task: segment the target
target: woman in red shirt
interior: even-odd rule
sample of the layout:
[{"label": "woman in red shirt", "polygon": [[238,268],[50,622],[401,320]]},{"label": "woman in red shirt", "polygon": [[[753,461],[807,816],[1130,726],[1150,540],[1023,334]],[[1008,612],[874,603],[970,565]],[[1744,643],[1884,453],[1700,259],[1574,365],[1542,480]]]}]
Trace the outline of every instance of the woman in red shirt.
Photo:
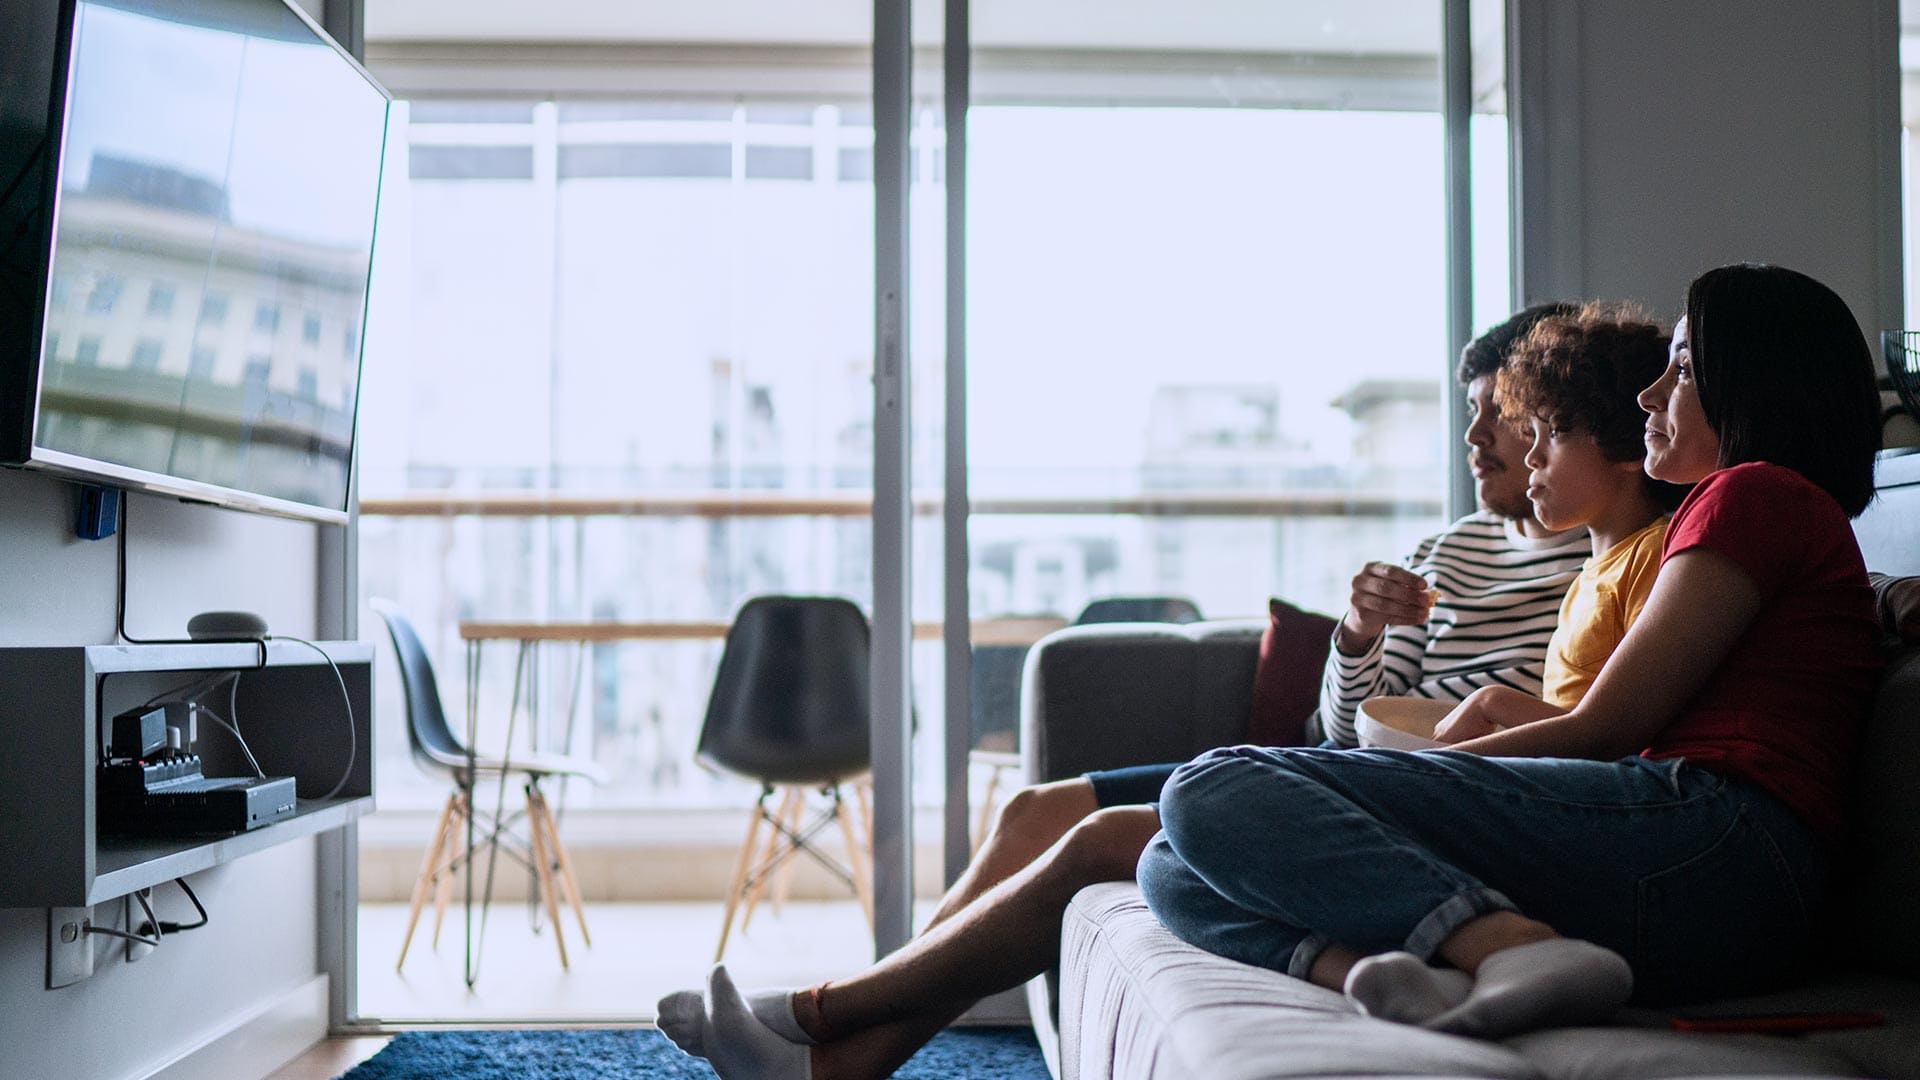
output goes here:
[{"label": "woman in red shirt", "polygon": [[1239,747],[1208,753],[1175,773],[1161,799],[1162,832],[1142,858],[1139,879],[1151,907],[1176,935],[1211,951],[1342,988],[1370,1014],[1488,1037],[1599,1018],[1630,997],[1665,1003],[1759,989],[1794,977],[1811,957],[1813,924],[1842,822],[1845,783],[1879,670],[1873,598],[1849,523],[1870,501],[1879,421],[1871,355],[1847,305],[1825,285],[1785,268],[1742,265],[1714,269],[1692,282],[1663,376],[1642,394],[1650,476],[1696,487],[1672,518],[1656,583],[1643,613],[1579,705],[1566,715],[1496,732],[1465,706],[1446,725],[1449,752],[1332,754]]}]

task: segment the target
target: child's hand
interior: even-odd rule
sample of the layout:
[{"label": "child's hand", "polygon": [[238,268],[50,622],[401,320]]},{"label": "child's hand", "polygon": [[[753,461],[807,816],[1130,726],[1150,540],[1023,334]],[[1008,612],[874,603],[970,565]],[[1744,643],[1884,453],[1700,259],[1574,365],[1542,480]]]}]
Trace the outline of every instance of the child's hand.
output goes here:
[{"label": "child's hand", "polygon": [[1344,651],[1354,653],[1362,651],[1390,625],[1422,625],[1428,620],[1437,591],[1430,589],[1426,580],[1405,568],[1389,562],[1368,562],[1352,580],[1350,607],[1340,625],[1340,643]]},{"label": "child's hand", "polygon": [[1502,729],[1501,725],[1493,720],[1489,713],[1486,698],[1477,690],[1435,725],[1434,740],[1444,743],[1460,743],[1494,733]]}]

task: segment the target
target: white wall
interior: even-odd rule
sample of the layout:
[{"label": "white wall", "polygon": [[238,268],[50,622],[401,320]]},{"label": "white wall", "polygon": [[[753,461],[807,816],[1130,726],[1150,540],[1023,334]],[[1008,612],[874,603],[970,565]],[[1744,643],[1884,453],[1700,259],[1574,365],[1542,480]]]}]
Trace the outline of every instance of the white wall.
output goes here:
[{"label": "white wall", "polygon": [[1515,233],[1522,300],[1579,297],[1640,300],[1663,318],[1677,317],[1687,281],[1704,269],[1734,261],[1765,261],[1793,267],[1823,280],[1848,300],[1877,350],[1879,329],[1901,324],[1897,3],[1893,0],[1742,0],[1738,3],[1674,3],[1669,0],[1621,0],[1576,4],[1555,0],[1512,0],[1509,11],[1513,48],[1510,90],[1523,164]]},{"label": "white wall", "polygon": [[[125,963],[118,948],[99,941],[93,977],[59,990],[45,990],[46,918],[42,909],[0,909],[0,1077],[82,1079],[143,1076],[203,1043],[252,1010],[306,987],[318,974],[316,841],[307,838],[193,877],[192,883],[212,914],[210,927],[173,938],[137,964]],[[275,630],[302,636],[315,635],[316,526],[132,495],[129,526],[129,631],[137,636],[181,636],[188,616],[203,609],[239,607],[261,612]],[[114,542],[73,538],[73,485],[38,474],[0,470],[0,646],[104,643],[113,640],[115,581]],[[163,918],[185,921],[193,912],[177,891],[166,885],[156,892]],[[118,904],[96,908],[95,921],[114,925]],[[80,724],[86,718],[48,716],[34,722]]]}]

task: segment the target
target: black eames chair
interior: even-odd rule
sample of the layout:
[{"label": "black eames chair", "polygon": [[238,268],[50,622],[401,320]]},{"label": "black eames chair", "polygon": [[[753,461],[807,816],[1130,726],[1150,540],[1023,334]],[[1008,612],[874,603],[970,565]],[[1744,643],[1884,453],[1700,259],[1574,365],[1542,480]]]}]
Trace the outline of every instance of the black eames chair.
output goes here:
[{"label": "black eames chair", "polygon": [[[462,849],[477,781],[490,777],[504,782],[508,776],[521,776],[526,808],[504,817],[483,813],[472,821],[478,832],[474,849],[501,850],[533,870],[552,927],[563,969],[569,965],[555,897],[563,892],[578,922],[584,942],[591,946],[576,880],[553,813],[539,787],[546,777],[573,776],[604,784],[607,772],[592,761],[570,756],[532,753],[470,754],[447,722],[430,658],[412,624],[390,602],[375,599],[369,604],[385,623],[395,647],[405,703],[409,743],[416,762],[429,771],[446,774],[454,786],[442,810],[412,892],[411,907],[396,969],[403,964],[429,889],[435,893],[434,944],[437,940],[455,873],[472,862],[472,851]],[[491,895],[491,858],[482,913]],[[524,839],[511,829],[523,820],[527,826]]]},{"label": "black eames chair", "polygon": [[[803,851],[853,888],[870,920],[872,904],[864,811],[857,825],[841,789],[870,771],[869,626],[864,614],[848,600],[827,597],[761,596],[743,605],[728,631],[696,752],[703,765],[758,781],[761,788],[733,874],[715,959],[721,959],[742,900],[747,904],[742,929],[768,880]],[[844,866],[821,851],[813,839],[837,823],[849,853]],[[803,820],[809,792],[824,801],[810,821]],[[772,827],[763,847],[759,840],[763,825]],[[768,805],[777,790],[783,796],[775,808]]]},{"label": "black eames chair", "polygon": [[[971,699],[973,747],[969,762],[989,768],[985,789],[976,811],[971,843],[976,850],[986,837],[1005,775],[1021,767],[1022,760],[1018,744],[1020,687],[1028,645],[985,645],[976,647],[972,659]],[[1184,597],[1147,595],[1106,597],[1090,601],[1073,621],[1073,625],[1126,622],[1188,623],[1202,620],[1198,606]]]},{"label": "black eames chair", "polygon": [[1182,624],[1200,621],[1203,617],[1196,605],[1189,599],[1172,596],[1119,596],[1096,599],[1088,603],[1074,620],[1074,625],[1125,622],[1141,622]]}]

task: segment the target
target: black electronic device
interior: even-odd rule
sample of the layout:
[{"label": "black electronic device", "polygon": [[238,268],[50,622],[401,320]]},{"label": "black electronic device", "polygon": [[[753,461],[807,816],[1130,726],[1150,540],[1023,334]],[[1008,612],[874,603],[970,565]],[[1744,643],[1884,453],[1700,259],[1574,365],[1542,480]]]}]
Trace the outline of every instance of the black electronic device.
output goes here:
[{"label": "black electronic device", "polygon": [[166,709],[157,705],[128,711],[113,717],[109,745],[109,756],[116,759],[140,760],[146,758],[167,745]]},{"label": "black electronic device", "polygon": [[119,760],[101,766],[98,788],[98,822],[102,833],[174,835],[241,832],[291,817],[296,807],[295,782],[293,777],[204,777],[198,756],[189,754],[152,760]]},{"label": "black electronic device", "polygon": [[255,641],[267,636],[268,628],[263,618],[254,613],[242,611],[210,611],[197,614],[188,620],[187,629],[190,639],[214,641]]}]

